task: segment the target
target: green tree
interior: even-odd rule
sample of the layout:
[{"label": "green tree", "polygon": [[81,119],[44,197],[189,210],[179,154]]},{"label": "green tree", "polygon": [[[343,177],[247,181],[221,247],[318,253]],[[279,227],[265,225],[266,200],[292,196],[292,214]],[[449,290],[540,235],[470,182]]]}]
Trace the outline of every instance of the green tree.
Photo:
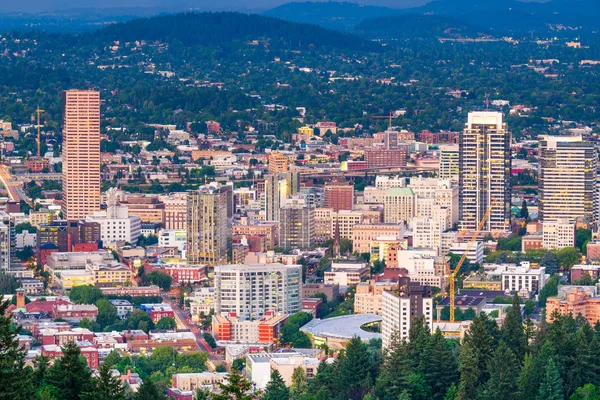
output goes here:
[{"label": "green tree", "polygon": [[450,387],[454,383],[458,380],[458,366],[456,357],[449,347],[447,342],[438,328],[434,334],[430,337],[422,355],[421,364],[421,369],[427,383],[432,388],[432,399],[438,399],[442,400]]},{"label": "green tree", "polygon": [[490,378],[485,386],[484,395],[487,400],[505,400],[518,399],[517,382],[519,371],[519,364],[515,355],[511,349],[503,342],[501,342],[490,362],[489,368],[490,374]]},{"label": "green tree", "polygon": [[127,398],[123,387],[119,379],[113,376],[109,365],[103,362],[98,369],[98,375],[92,379],[91,389],[81,394],[81,400],[126,400]]},{"label": "green tree", "polygon": [[527,220],[529,218],[529,214],[527,204],[528,203],[524,200],[522,204],[522,206],[519,213],[519,217]]},{"label": "green tree", "polygon": [[90,389],[92,384],[91,373],[86,360],[81,354],[80,350],[72,341],[62,347],[63,356],[55,361],[52,367],[49,368],[47,375],[47,381],[49,385],[56,387],[59,392],[62,399],[69,400],[79,400],[82,394]]},{"label": "green tree", "polygon": [[290,395],[290,391],[285,384],[278,370],[274,369],[271,373],[271,377],[269,382],[266,387],[262,400],[289,400]]},{"label": "green tree", "polygon": [[0,397],[1,400],[29,399],[34,397],[34,391],[31,368],[25,367],[25,357],[27,353],[26,349],[20,346],[17,334],[21,334],[21,328],[16,326],[12,323],[11,318],[6,316],[10,301],[0,301]]},{"label": "green tree", "polygon": [[544,375],[541,380],[537,398],[537,400],[563,400],[564,397],[563,392],[563,384],[560,373],[558,364],[555,362],[554,358],[550,358],[546,367]]},{"label": "green tree", "polygon": [[144,379],[138,390],[133,397],[134,400],[166,400],[166,396],[160,392],[156,385],[152,381],[152,380],[148,378]]},{"label": "green tree", "polygon": [[549,297],[556,296],[558,293],[558,285],[559,277],[555,275],[551,277],[541,290],[540,290],[538,298],[538,302],[540,307],[545,307],[546,303],[546,299]]},{"label": "green tree", "polygon": [[526,301],[524,305],[524,311],[527,316],[531,315],[535,310],[535,304],[533,300],[530,299]]},{"label": "green tree", "polygon": [[176,321],[172,318],[168,317],[163,317],[156,323],[155,328],[159,330],[170,330],[175,329],[176,325]]},{"label": "green tree", "polygon": [[576,231],[575,242],[575,247],[577,248],[583,253],[585,250],[584,244],[592,239],[592,231],[588,229],[580,228],[579,227]]},{"label": "green tree", "polygon": [[69,297],[71,301],[77,304],[95,304],[99,299],[103,298],[102,291],[98,288],[92,285],[82,285],[73,287],[69,293]]},{"label": "green tree", "polygon": [[102,363],[107,365],[111,368],[113,368],[120,362],[122,358],[120,353],[116,350],[112,350],[104,359]]},{"label": "green tree", "polygon": [[576,390],[574,394],[570,396],[570,400],[600,400],[600,393],[594,384],[587,384],[582,387],[580,387]]},{"label": "green tree", "polygon": [[298,398],[304,395],[308,390],[308,386],[305,373],[302,367],[298,367],[294,369],[292,376],[292,382],[289,391],[290,395],[295,398]]},{"label": "green tree", "polygon": [[397,399],[401,392],[409,387],[409,377],[413,368],[413,363],[410,357],[410,352],[407,342],[401,339],[398,331],[394,331],[391,336],[389,348],[385,351],[380,372],[377,378],[377,391],[379,398],[386,400],[393,400]]},{"label": "green tree", "polygon": [[347,345],[345,351],[339,358],[338,379],[338,385],[344,396],[345,399],[360,400],[368,391],[370,384],[368,380],[371,367],[365,345],[359,337],[354,337]]},{"label": "green tree", "polygon": [[560,267],[569,270],[575,265],[579,262],[580,256],[579,249],[572,247],[566,247],[558,251],[556,255],[558,259]]},{"label": "green tree", "polygon": [[445,395],[444,400],[457,400],[459,395],[459,391],[456,385],[453,383],[448,390]]},{"label": "green tree", "polygon": [[237,373],[238,372],[233,372],[228,375],[227,383],[218,382],[218,385],[220,393],[213,393],[212,396],[213,400],[253,400],[255,396],[251,393],[252,387],[252,383],[247,380],[244,376]]},{"label": "green tree", "polygon": [[171,289],[170,288],[172,283],[172,277],[164,272],[158,270],[154,270],[147,274],[144,274],[143,279],[147,282],[151,283],[158,286],[163,290],[167,291]]},{"label": "green tree", "polygon": [[519,358],[524,355],[526,345],[524,335],[522,313],[521,315],[520,300],[518,294],[515,294],[513,298],[512,306],[506,317],[501,329],[501,337],[504,342],[513,353],[515,355]]},{"label": "green tree", "polygon": [[244,369],[246,365],[246,361],[245,358],[238,358],[234,360],[232,364],[232,369],[237,371],[240,372]]},{"label": "green tree", "polygon": [[17,234],[21,233],[24,231],[35,234],[37,232],[37,228],[33,226],[28,222],[23,222],[18,224],[14,227]]},{"label": "green tree", "polygon": [[116,307],[111,304],[110,301],[104,298],[101,298],[95,302],[98,309],[98,314],[96,318],[96,322],[102,331],[106,327],[111,325],[115,323],[119,320]]},{"label": "green tree", "polygon": [[519,399],[526,400],[535,400],[537,395],[538,387],[538,383],[536,380],[536,375],[534,369],[534,361],[533,357],[530,353],[526,353],[524,357],[521,370],[518,379],[518,395]]}]

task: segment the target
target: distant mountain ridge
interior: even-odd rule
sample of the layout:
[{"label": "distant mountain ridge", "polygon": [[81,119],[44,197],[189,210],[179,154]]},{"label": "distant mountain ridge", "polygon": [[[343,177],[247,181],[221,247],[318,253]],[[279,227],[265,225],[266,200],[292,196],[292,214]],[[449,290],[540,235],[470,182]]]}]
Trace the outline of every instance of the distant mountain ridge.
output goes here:
[{"label": "distant mountain ridge", "polygon": [[334,47],[340,49],[373,51],[379,48],[377,44],[346,33],[328,30],[314,25],[296,23],[254,14],[246,14],[231,12],[205,12],[201,13],[190,12],[137,19],[108,26],[94,33],[94,37],[106,40],[132,41],[136,40],[161,41],[177,41],[186,46],[201,45],[216,45],[226,48],[236,42],[262,39],[271,47],[300,48],[319,47]]}]

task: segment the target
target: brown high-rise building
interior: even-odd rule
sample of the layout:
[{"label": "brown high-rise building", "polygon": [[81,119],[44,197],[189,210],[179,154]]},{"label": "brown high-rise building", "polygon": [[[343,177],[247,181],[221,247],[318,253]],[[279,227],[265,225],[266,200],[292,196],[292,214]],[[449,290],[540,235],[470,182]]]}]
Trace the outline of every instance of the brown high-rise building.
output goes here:
[{"label": "brown high-rise building", "polygon": [[75,220],[84,219],[99,209],[100,204],[100,92],[89,90],[68,90],[63,93],[63,149],[62,153],[63,173],[62,180],[63,202],[62,207],[63,217],[68,220]]},{"label": "brown high-rise building", "polygon": [[343,210],[352,210],[354,201],[354,188],[353,184],[343,180],[334,180],[325,184],[324,191],[325,208],[331,208],[336,212]]}]

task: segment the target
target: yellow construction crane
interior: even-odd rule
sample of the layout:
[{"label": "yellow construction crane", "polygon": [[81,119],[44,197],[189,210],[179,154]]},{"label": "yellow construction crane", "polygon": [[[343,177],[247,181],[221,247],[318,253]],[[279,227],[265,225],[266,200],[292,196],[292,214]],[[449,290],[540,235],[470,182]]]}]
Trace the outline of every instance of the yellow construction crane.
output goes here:
[{"label": "yellow construction crane", "polygon": [[466,260],[468,253],[473,245],[476,241],[478,236],[490,215],[492,208],[495,204],[491,204],[487,209],[476,230],[468,244],[459,261],[452,271],[446,260],[446,257],[443,257],[450,283],[450,322],[455,322],[455,278],[465,260]]},{"label": "yellow construction crane", "polygon": [[40,110],[39,105],[36,110],[37,116],[37,126],[38,130],[37,143],[37,156],[41,158],[41,130],[40,119],[41,113],[45,112],[46,111],[41,109]]},{"label": "yellow construction crane", "polygon": [[393,111],[392,113],[391,110],[388,116],[373,116],[370,118],[377,119],[388,119],[388,130],[391,130],[392,126]]}]

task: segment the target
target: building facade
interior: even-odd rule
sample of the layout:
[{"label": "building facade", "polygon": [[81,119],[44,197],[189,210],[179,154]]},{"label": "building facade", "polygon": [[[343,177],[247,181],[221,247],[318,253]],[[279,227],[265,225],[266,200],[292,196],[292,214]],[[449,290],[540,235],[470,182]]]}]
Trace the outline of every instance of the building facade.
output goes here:
[{"label": "building facade", "polygon": [[309,249],[315,242],[314,236],[315,230],[315,225],[314,208],[310,207],[303,196],[299,195],[294,195],[282,201],[280,212],[280,246],[289,249]]},{"label": "building facade", "polygon": [[511,197],[510,179],[511,173],[511,159],[510,146],[511,136],[504,122],[502,112],[471,112],[468,116],[468,122],[459,137],[459,182],[460,224],[462,229],[471,230],[476,230],[488,208],[491,207],[491,212],[483,227],[483,231],[508,231],[510,227]]},{"label": "building facade", "polygon": [[63,93],[63,112],[62,187],[62,209],[63,217],[68,220],[76,220],[83,219],[99,210],[100,202],[100,93],[92,90],[68,90]]}]

